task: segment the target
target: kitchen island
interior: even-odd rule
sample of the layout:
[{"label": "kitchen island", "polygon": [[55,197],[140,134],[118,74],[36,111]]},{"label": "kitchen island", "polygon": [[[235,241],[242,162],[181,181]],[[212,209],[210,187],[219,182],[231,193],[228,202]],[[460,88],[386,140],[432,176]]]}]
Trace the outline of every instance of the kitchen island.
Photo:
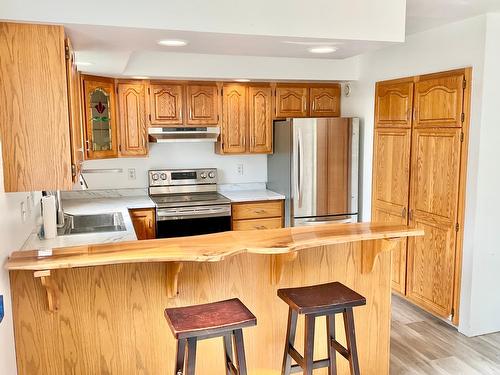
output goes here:
[{"label": "kitchen island", "polygon": [[[423,235],[422,230],[401,226],[364,223],[251,231],[226,232],[200,236],[79,246],[66,248],[13,252],[5,266],[10,271],[17,358],[19,374],[167,374],[173,372],[175,342],[163,317],[164,308],[210,302],[237,297],[257,316],[258,325],[244,331],[249,374],[280,374],[288,307],[275,295],[278,288],[339,281],[366,297],[368,305],[355,309],[355,317],[361,373],[377,375],[389,373],[391,250],[401,238]],[[223,373],[223,343],[215,339],[199,342],[197,366],[200,374],[209,375]],[[326,354],[324,321],[319,318],[316,329],[316,359]],[[302,322],[300,318],[295,347],[302,350]],[[348,374],[347,362],[339,358],[339,374]],[[341,318],[337,322],[340,342],[345,344]]]}]

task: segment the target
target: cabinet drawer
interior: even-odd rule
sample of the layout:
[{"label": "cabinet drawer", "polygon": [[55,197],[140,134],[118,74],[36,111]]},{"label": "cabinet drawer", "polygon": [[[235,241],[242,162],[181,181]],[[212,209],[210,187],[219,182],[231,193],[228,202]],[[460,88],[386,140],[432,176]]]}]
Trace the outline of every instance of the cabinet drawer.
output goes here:
[{"label": "cabinet drawer", "polygon": [[249,230],[272,229],[277,229],[282,227],[282,217],[277,217],[275,218],[256,219],[242,220],[237,220],[233,221],[233,230]]},{"label": "cabinet drawer", "polygon": [[258,219],[276,217],[282,217],[283,203],[282,201],[271,201],[269,202],[247,203],[237,204],[233,204],[232,209],[232,220],[251,219]]}]

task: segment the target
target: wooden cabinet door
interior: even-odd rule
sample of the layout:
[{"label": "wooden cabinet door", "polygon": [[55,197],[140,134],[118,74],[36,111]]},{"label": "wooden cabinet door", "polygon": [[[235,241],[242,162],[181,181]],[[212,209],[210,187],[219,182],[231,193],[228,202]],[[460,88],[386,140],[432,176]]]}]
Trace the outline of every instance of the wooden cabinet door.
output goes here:
[{"label": "wooden cabinet door", "polygon": [[[372,207],[372,221],[397,224],[407,224],[408,205],[409,201],[410,167],[411,129],[403,128],[375,128],[374,147]],[[392,283],[393,289],[402,294],[405,294],[406,278],[406,240],[402,240],[393,253]]]},{"label": "wooden cabinet door", "polygon": [[119,124],[120,130],[120,156],[146,156],[148,153],[148,137],[146,121],[145,98],[145,92],[146,88],[143,82],[135,83],[118,83]]},{"label": "wooden cabinet door", "polygon": [[410,215],[410,224],[426,231],[424,236],[408,240],[408,261],[407,292],[408,298],[424,308],[440,316],[448,318],[452,311],[455,264],[456,248],[456,231],[460,170],[461,143],[460,138],[461,128],[442,128],[440,129],[415,129],[413,135],[411,176]]},{"label": "wooden cabinet door", "polygon": [[387,127],[410,128],[412,123],[413,94],[414,90],[414,86],[413,79],[400,82],[379,82],[376,84],[375,103],[375,127]]},{"label": "wooden cabinet door", "polygon": [[224,86],[223,93],[223,108],[222,131],[223,142],[222,147],[223,153],[244,153],[246,150],[247,126],[247,115],[246,96],[247,90],[245,86],[237,85],[232,85],[228,86]]},{"label": "wooden cabinet door", "polygon": [[308,117],[308,87],[290,87],[282,86],[284,87],[276,86],[275,105],[275,118],[300,117]]},{"label": "wooden cabinet door", "polygon": [[249,87],[248,91],[249,95],[249,104],[248,108],[249,122],[249,151],[252,153],[272,153],[273,147],[273,131],[272,108],[272,91],[270,87]]},{"label": "wooden cabinet door", "polygon": [[82,76],[84,96],[85,125],[85,140],[86,158],[91,159],[114,158],[118,157],[118,144],[119,140],[115,116],[115,89],[114,80],[109,78],[88,76]]},{"label": "wooden cabinet door", "polygon": [[463,116],[464,78],[464,74],[460,73],[429,78],[421,77],[415,87],[415,110],[414,127],[461,127],[463,123]]},{"label": "wooden cabinet door", "polygon": [[80,78],[75,61],[74,52],[70,41],[67,37],[66,42],[66,64],[68,99],[71,149],[72,171],[73,183],[76,183],[81,172],[81,168],[84,158],[81,107]]},{"label": "wooden cabinet door", "polygon": [[187,125],[218,125],[219,121],[219,91],[217,85],[193,85],[191,84],[186,86],[187,110]]},{"label": "wooden cabinet door", "polygon": [[340,104],[341,92],[340,85],[336,85],[331,87],[312,87],[310,90],[310,117],[340,117]]},{"label": "wooden cabinet door", "polygon": [[155,210],[151,208],[152,209],[133,209],[129,211],[136,234],[138,240],[143,240],[152,239],[156,238],[156,231]]},{"label": "wooden cabinet door", "polygon": [[151,83],[149,87],[150,107],[150,125],[153,126],[176,125],[183,125],[183,87],[181,84],[159,83]]}]

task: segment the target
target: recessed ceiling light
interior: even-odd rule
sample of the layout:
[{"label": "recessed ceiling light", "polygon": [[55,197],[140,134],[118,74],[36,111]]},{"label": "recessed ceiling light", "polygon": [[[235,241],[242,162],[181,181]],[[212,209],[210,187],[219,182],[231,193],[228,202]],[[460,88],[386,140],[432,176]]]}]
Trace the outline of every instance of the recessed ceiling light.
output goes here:
[{"label": "recessed ceiling light", "polygon": [[143,80],[149,79],[149,77],[145,76],[133,76],[130,78],[134,79]]},{"label": "recessed ceiling light", "polygon": [[234,79],[235,82],[250,82],[250,79]]},{"label": "recessed ceiling light", "polygon": [[322,54],[331,53],[337,51],[337,49],[336,47],[328,46],[322,46],[320,47],[314,47],[309,49],[309,52],[313,53]]},{"label": "recessed ceiling light", "polygon": [[81,66],[88,66],[95,65],[92,62],[78,61],[77,60],[76,65]]},{"label": "recessed ceiling light", "polygon": [[188,42],[183,40],[177,39],[167,39],[165,40],[160,40],[158,43],[159,45],[173,47],[180,47],[185,46],[189,43]]}]

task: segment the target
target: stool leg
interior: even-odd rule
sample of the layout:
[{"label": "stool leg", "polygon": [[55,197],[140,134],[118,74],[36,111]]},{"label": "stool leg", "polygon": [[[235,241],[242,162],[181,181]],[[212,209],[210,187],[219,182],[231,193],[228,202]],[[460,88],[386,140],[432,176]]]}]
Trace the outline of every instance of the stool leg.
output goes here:
[{"label": "stool leg", "polygon": [[336,360],[336,351],[332,344],[332,340],[336,338],[335,331],[335,314],[331,314],[326,316],[327,337],[328,351],[329,366],[328,367],[328,375],[337,375]]},{"label": "stool leg", "polygon": [[288,317],[288,321],[285,346],[284,350],[284,354],[281,375],[290,375],[291,371],[291,362],[292,358],[289,354],[289,348],[293,346],[295,341],[295,337],[297,324],[298,313],[293,310],[290,307]]},{"label": "stool leg", "polygon": [[306,315],[305,318],[304,348],[304,362],[303,375],[313,375],[313,367],[314,345],[315,323],[315,317]]},{"label": "stool leg", "polygon": [[346,335],[347,348],[349,352],[349,360],[351,375],[358,375],[360,374],[356,342],[354,321],[353,310],[352,308],[346,308],[343,313],[344,323]]},{"label": "stool leg", "polygon": [[195,375],[196,350],[197,345],[197,341],[196,337],[192,337],[194,338],[188,338],[187,341],[187,363],[186,374],[184,375]]},{"label": "stool leg", "polygon": [[247,371],[245,354],[244,347],[243,334],[241,329],[238,329],[233,331],[235,342],[235,347],[236,359],[238,370],[238,375],[247,375]]},{"label": "stool leg", "polygon": [[177,341],[176,357],[176,361],[174,375],[182,375],[184,372],[185,352],[186,344],[186,339],[181,339]]},{"label": "stool leg", "polygon": [[231,375],[232,373],[231,368],[228,363],[232,363],[234,364],[233,358],[232,337],[230,334],[223,336],[224,347],[225,357],[226,375]]}]

